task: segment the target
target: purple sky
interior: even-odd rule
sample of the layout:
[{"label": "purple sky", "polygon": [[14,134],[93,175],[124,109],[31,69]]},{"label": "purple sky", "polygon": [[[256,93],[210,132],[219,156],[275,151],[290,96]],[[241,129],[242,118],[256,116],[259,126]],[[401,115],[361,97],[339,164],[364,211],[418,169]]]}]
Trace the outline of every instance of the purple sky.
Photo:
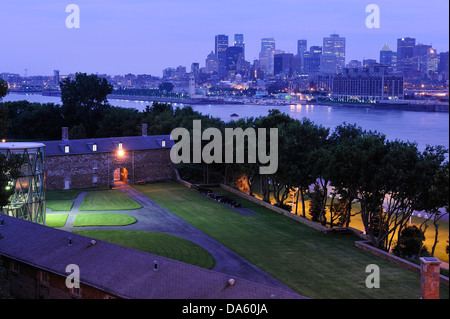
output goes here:
[{"label": "purple sky", "polygon": [[[395,52],[397,37],[415,37],[417,43],[431,44],[440,52],[449,50],[449,5],[447,0],[408,1],[404,0],[314,0],[140,0],[15,0],[0,2],[0,23],[1,27],[0,54],[0,72],[24,73],[28,68],[28,75],[51,75],[54,69],[59,69],[64,74],[77,72],[119,74],[127,73],[161,75],[164,68],[184,65],[189,70],[192,62],[198,62],[204,67],[206,57],[214,48],[214,36],[218,34],[228,34],[231,42],[236,32],[244,34],[246,45],[246,59],[251,61],[259,56],[261,38],[272,37],[276,39],[276,48],[295,54],[297,39],[308,39],[308,45],[322,45],[323,37],[336,33],[346,38],[346,61],[366,58],[379,59],[379,51],[386,41]],[[368,14],[364,9],[372,2],[380,7],[380,29],[368,29],[364,23]],[[80,7],[80,29],[70,29],[66,28],[66,6],[72,3]]]}]

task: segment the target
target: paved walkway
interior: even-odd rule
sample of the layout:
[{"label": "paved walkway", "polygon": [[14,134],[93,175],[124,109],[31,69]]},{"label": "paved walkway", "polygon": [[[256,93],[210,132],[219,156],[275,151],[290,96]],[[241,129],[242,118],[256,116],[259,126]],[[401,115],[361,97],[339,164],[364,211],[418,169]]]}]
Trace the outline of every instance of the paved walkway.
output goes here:
[{"label": "paved walkway", "polygon": [[[234,276],[250,280],[273,287],[293,292],[293,290],[238,255],[225,246],[210,237],[168,210],[149,199],[149,198],[130,186],[125,184],[118,184],[117,189],[125,193],[144,207],[136,210],[114,211],[110,211],[117,213],[128,214],[136,218],[137,222],[133,224],[125,226],[105,227],[74,227],[73,223],[80,206],[87,192],[83,192],[74,200],[74,204],[65,225],[62,229],[69,231],[77,230],[102,229],[139,230],[161,232],[181,237],[191,241],[206,250],[212,255],[216,262],[215,266],[212,270]],[[88,211],[83,211],[83,213],[91,213]]]}]

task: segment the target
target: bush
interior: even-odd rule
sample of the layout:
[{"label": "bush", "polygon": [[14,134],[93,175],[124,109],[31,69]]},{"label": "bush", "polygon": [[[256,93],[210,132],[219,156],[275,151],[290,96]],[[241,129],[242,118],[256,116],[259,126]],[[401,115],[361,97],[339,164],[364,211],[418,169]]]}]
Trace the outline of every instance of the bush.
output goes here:
[{"label": "bush", "polygon": [[394,254],[401,257],[414,257],[418,256],[420,251],[420,256],[425,256],[429,255],[427,248],[423,246],[423,242],[425,239],[424,231],[423,231],[413,224],[413,226],[409,226],[403,229],[400,234],[399,239],[393,251]]}]

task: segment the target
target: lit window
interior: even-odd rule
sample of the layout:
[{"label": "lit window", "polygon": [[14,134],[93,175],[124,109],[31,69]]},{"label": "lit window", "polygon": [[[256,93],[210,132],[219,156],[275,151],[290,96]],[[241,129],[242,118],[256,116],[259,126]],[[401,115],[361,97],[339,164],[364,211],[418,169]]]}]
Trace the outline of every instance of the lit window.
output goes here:
[{"label": "lit window", "polygon": [[97,150],[97,144],[93,144],[92,149],[95,153]]},{"label": "lit window", "polygon": [[162,140],[161,145],[162,143],[162,147],[165,147],[166,145],[166,140]]},{"label": "lit window", "polygon": [[64,148],[64,152],[66,153],[69,153],[70,149],[70,148],[67,144]]},{"label": "lit window", "polygon": [[122,150],[122,143],[121,141],[118,145],[118,149],[121,150]]}]

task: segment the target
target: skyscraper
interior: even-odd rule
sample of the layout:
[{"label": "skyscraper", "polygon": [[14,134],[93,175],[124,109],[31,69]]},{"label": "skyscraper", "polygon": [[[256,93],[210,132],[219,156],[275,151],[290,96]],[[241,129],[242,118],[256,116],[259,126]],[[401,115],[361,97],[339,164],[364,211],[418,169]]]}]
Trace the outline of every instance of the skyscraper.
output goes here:
[{"label": "skyscraper", "polygon": [[219,75],[223,77],[226,73],[226,65],[225,67],[226,61],[226,51],[228,47],[228,36],[226,35],[216,35],[215,40],[215,53],[218,59],[219,65]]},{"label": "skyscraper", "polygon": [[308,51],[307,50],[307,40],[298,40],[297,43],[297,55],[300,57],[302,57],[304,52]]},{"label": "skyscraper", "polygon": [[266,51],[276,50],[275,49],[275,39],[273,38],[263,38],[261,41],[261,52]]},{"label": "skyscraper", "polygon": [[234,46],[237,47],[241,47],[242,49],[242,57],[245,61],[245,45],[244,38],[243,34],[235,34],[234,37]]},{"label": "skyscraper", "polygon": [[324,37],[323,42],[323,48],[322,53],[325,55],[330,54],[334,54],[336,57],[336,73],[341,73],[345,67],[345,53],[346,39],[343,37],[341,37],[337,34],[331,34],[330,37]]},{"label": "skyscraper", "polygon": [[226,49],[226,67],[227,75],[230,77],[234,77],[237,73],[237,67],[240,57],[241,59],[242,53],[242,47],[235,46],[231,46]]},{"label": "skyscraper", "polygon": [[274,68],[273,70],[274,64],[274,54],[277,53],[282,53],[284,52],[280,51],[275,52],[275,39],[273,38],[263,38],[261,41],[261,51],[259,56],[260,62],[260,66],[265,72],[269,74],[273,74]]},{"label": "skyscraper", "polygon": [[380,64],[384,65],[390,68],[392,65],[393,53],[391,49],[387,43],[385,43],[385,44],[380,51]]},{"label": "skyscraper", "polygon": [[407,37],[405,38],[399,38],[397,41],[397,70],[403,72],[408,72],[412,71],[417,68],[413,60],[415,43],[416,39]]},{"label": "skyscraper", "polygon": [[306,51],[304,54],[304,67],[303,72],[308,74],[311,73],[315,73],[320,72],[321,63],[322,51],[322,47],[320,46],[310,46],[310,51]]}]

